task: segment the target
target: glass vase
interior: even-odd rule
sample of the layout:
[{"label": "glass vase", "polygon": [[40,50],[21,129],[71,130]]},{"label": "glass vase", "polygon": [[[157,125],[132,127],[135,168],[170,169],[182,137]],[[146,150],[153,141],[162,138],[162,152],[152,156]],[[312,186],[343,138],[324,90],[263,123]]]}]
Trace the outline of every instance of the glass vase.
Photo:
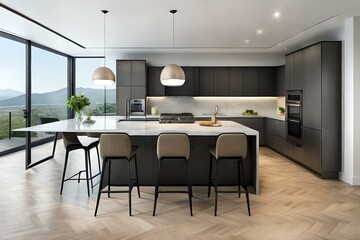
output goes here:
[{"label": "glass vase", "polygon": [[75,112],[75,120],[78,125],[80,125],[83,121],[83,112],[81,111],[77,112]]}]

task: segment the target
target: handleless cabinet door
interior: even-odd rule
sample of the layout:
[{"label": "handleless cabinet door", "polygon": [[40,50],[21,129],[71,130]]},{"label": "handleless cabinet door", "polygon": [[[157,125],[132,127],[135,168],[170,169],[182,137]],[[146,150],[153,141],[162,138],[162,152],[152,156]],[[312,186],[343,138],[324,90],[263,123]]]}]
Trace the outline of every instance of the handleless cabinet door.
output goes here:
[{"label": "handleless cabinet door", "polygon": [[130,60],[117,60],[116,62],[117,66],[116,75],[117,80],[116,83],[117,86],[131,86],[132,72],[131,67],[132,69],[132,64]]},{"label": "handleless cabinet door", "polygon": [[296,90],[302,90],[303,88],[303,51],[298,51],[293,54],[293,89]]},{"label": "handleless cabinet door", "polygon": [[257,82],[257,96],[276,96],[276,83],[275,68],[271,67],[260,67],[259,69],[258,67]]},{"label": "handleless cabinet door", "polygon": [[131,62],[131,76],[132,74],[131,85],[134,86],[146,86],[146,61],[144,60],[134,60],[132,61]]},{"label": "handleless cabinet door", "polygon": [[294,55],[292,54],[290,54],[285,56],[285,91],[289,90],[293,90],[293,73]]},{"label": "handleless cabinet door", "polygon": [[285,96],[285,66],[281,66],[276,68],[276,95],[279,96]]},{"label": "handleless cabinet door", "polygon": [[257,86],[258,88],[257,81],[258,76],[257,69],[257,68],[244,68],[244,96],[257,96]]},{"label": "handleless cabinet door", "polygon": [[168,96],[194,96],[194,86],[198,80],[196,77],[195,71],[193,67],[182,67],[183,70],[185,74],[185,79],[186,79],[185,83],[181,86],[177,87],[165,87],[165,95]]},{"label": "handleless cabinet door", "polygon": [[204,67],[199,69],[199,95],[202,96],[213,96],[214,94],[214,68],[210,67]]},{"label": "handleless cabinet door", "polygon": [[304,69],[303,102],[303,126],[310,128],[321,130],[321,93],[322,95],[321,86],[321,44],[317,44],[303,50],[303,65]]},{"label": "handleless cabinet door", "polygon": [[165,96],[165,86],[161,84],[160,79],[160,75],[163,68],[161,67],[148,67],[147,70],[147,95],[150,96]]},{"label": "handleless cabinet door", "polygon": [[146,95],[146,87],[144,86],[133,86],[131,89],[131,98],[134,99],[145,99]]},{"label": "handleless cabinet door", "polygon": [[311,169],[318,173],[321,173],[321,162],[322,164],[321,155],[321,131],[315,129],[305,128],[307,127],[303,128],[304,137],[303,144],[305,156],[304,164],[308,166]]},{"label": "handleless cabinet door", "polygon": [[131,87],[129,86],[123,86],[116,89],[116,115],[123,116],[125,116],[126,112],[125,113],[126,100],[131,98]]},{"label": "handleless cabinet door", "polygon": [[228,96],[229,90],[229,69],[224,67],[216,67],[218,68],[214,68],[214,96]]},{"label": "handleless cabinet door", "polygon": [[230,68],[229,69],[229,96],[243,96],[244,94],[244,80],[243,69],[242,69],[238,67],[232,67]]}]

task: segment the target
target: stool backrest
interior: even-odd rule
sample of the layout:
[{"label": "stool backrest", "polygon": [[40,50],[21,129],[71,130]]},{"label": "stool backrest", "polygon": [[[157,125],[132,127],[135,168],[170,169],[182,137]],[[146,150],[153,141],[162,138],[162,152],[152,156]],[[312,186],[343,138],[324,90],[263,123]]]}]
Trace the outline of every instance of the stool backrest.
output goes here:
[{"label": "stool backrest", "polygon": [[247,154],[247,138],[245,134],[241,133],[225,133],[220,135],[217,139],[216,146],[216,159],[218,159],[222,157],[242,157],[244,160]]},{"label": "stool backrest", "polygon": [[158,159],[162,158],[163,157],[185,157],[188,161],[190,154],[190,144],[189,139],[187,135],[182,133],[165,133],[159,135],[157,141],[157,153]]},{"label": "stool backrest", "polygon": [[63,137],[63,141],[65,148],[66,148],[71,145],[78,145],[80,144],[81,146],[81,143],[78,138],[76,133],[72,132],[64,132],[62,133]]},{"label": "stool backrest", "polygon": [[120,158],[125,157],[129,159],[130,159],[131,155],[131,141],[129,136],[125,133],[121,133],[117,134],[101,134],[100,139],[100,155],[102,159],[104,159],[110,157],[118,157]]}]

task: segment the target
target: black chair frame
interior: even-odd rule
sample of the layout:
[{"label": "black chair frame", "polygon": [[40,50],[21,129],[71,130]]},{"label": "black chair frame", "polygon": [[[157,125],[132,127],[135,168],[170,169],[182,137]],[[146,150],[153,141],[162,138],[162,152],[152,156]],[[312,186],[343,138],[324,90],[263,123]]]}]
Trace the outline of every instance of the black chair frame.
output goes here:
[{"label": "black chair frame", "polygon": [[[249,216],[251,216],[249,197],[249,192],[247,186],[245,182],[246,181],[243,161],[245,160],[241,157],[222,157],[218,159],[216,159],[214,155],[210,153],[210,165],[209,172],[208,193],[208,198],[210,197],[211,189],[212,185],[214,187],[215,193],[215,206],[214,215],[217,216],[218,194],[219,193],[238,193],[238,195],[239,199],[241,197],[241,193],[245,193],[246,197],[248,212]],[[237,163],[238,177],[238,189],[237,191],[223,190],[218,190],[218,184],[217,180],[218,180],[217,170],[220,163],[226,161],[236,161]],[[214,178],[212,177],[213,167],[213,161],[215,161],[215,166],[214,170],[215,174]],[[243,177],[243,181],[241,181],[241,176]],[[240,190],[242,186],[244,190]],[[241,169],[242,171],[239,170]]]},{"label": "black chair frame", "polygon": [[[94,216],[96,217],[100,201],[101,195],[103,193],[107,193],[109,198],[110,198],[110,193],[128,193],[129,209],[129,216],[132,216],[131,205],[131,193],[134,186],[137,185],[137,189],[138,197],[141,198],[140,193],[140,189],[138,179],[138,172],[136,156],[136,152],[137,146],[133,146],[133,153],[129,160],[127,157],[106,157],[103,162],[102,172],[100,181],[99,188],[96,205]],[[111,162],[113,161],[124,161],[128,163],[128,185],[129,189],[127,190],[115,191],[110,189],[111,183],[110,185],[111,173]],[[108,179],[107,190],[101,190],[105,188],[106,187],[102,188],[104,180],[104,175],[106,166],[108,166]],[[135,169],[135,174],[136,178],[134,179],[131,178],[131,160],[134,159]]]},{"label": "black chair frame", "polygon": [[[99,141],[97,141],[87,146],[85,146],[77,144],[69,145],[66,149],[65,161],[62,179],[61,187],[60,191],[60,195],[62,194],[64,182],[69,181],[75,181],[73,180],[80,182],[80,180],[86,180],[87,186],[87,191],[89,198],[90,196],[89,183],[89,179],[91,182],[91,187],[93,191],[93,187],[97,185],[99,183],[93,184],[93,178],[94,178],[101,174],[100,169],[101,169],[100,164],[100,160],[98,147]],[[82,170],[75,174],[65,179],[66,172],[68,160],[69,152],[79,149],[83,149],[85,152],[85,170]],[[99,172],[93,176],[92,173],[90,155],[90,150],[95,147],[96,148],[98,160],[98,166]],[[81,173],[82,173],[85,172],[86,176],[85,178],[81,178]],[[89,169],[90,171],[90,178],[89,175]]]},{"label": "black chair frame", "polygon": [[[163,157],[159,159],[159,160],[156,178],[155,181],[155,195],[153,212],[153,216],[155,216],[156,211],[157,201],[159,194],[160,193],[188,193],[189,199],[190,212],[191,216],[193,216],[192,207],[192,195],[193,197],[192,190],[192,185],[190,179],[189,165],[188,160],[184,157]],[[165,161],[173,161],[175,160],[179,160],[184,162],[185,164],[185,173],[187,181],[188,189],[188,191],[159,191],[159,187],[161,170],[162,163]]]}]

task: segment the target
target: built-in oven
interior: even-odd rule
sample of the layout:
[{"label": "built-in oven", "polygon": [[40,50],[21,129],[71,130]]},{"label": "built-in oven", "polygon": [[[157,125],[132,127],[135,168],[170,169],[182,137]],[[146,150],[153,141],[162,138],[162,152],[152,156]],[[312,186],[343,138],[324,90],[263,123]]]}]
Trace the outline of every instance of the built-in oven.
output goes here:
[{"label": "built-in oven", "polygon": [[302,91],[298,90],[294,91],[287,91],[286,100],[286,109],[287,135],[287,139],[290,141],[300,145],[302,144]]},{"label": "built-in oven", "polygon": [[130,99],[130,116],[145,116],[146,114],[145,103],[145,99]]}]

